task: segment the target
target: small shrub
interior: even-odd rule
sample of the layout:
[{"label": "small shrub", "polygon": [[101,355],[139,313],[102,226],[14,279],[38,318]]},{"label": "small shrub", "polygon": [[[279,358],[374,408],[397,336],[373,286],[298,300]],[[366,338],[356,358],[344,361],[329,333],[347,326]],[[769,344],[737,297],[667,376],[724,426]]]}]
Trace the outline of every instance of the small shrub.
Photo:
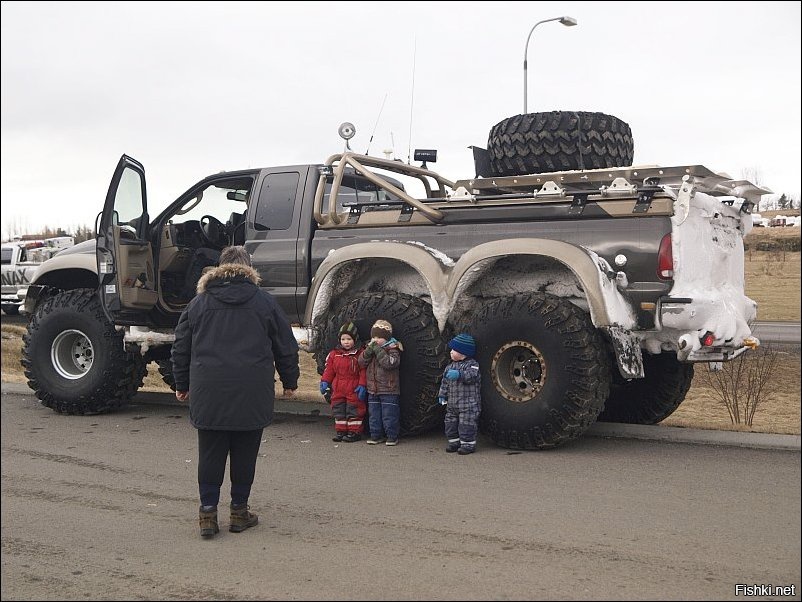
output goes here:
[{"label": "small shrub", "polygon": [[779,351],[769,343],[753,351],[742,354],[733,360],[722,364],[721,369],[704,373],[704,381],[714,392],[715,397],[725,406],[733,424],[752,426],[755,414],[761,403],[776,390],[781,379],[776,370],[778,362]]}]

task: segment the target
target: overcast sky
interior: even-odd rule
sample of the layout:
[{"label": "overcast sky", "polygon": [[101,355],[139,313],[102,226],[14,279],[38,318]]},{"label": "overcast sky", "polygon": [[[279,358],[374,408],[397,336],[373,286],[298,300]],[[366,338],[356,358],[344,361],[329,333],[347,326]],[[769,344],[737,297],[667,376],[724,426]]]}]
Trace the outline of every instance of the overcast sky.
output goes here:
[{"label": "overcast sky", "polygon": [[198,180],[217,171],[323,161],[344,148],[336,128],[345,120],[357,125],[352,149],[364,153],[375,130],[370,155],[389,148],[406,161],[410,147],[437,148],[439,162],[430,166],[452,180],[474,176],[470,145],[486,146],[488,130],[504,118],[523,112],[523,56],[528,30],[540,20],[567,15],[579,20],[575,28],[547,22],[535,28],[528,49],[528,111],[575,110],[608,112],[631,124],[635,145],[634,164],[682,165],[699,163],[737,178],[757,172],[760,185],[800,198],[800,2],[316,2],[59,3],[3,1],[2,10],[2,238],[17,226],[30,233],[43,226],[93,225],[120,154],[129,154],[145,164],[152,216]]}]

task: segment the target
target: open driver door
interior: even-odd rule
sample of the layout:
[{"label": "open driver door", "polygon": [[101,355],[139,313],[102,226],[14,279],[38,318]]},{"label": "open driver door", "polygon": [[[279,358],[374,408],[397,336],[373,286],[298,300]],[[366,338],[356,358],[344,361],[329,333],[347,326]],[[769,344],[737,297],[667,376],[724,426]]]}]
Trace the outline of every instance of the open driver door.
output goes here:
[{"label": "open driver door", "polygon": [[149,237],[149,223],[144,168],[142,164],[130,157],[123,155],[118,163],[109,187],[96,235],[97,245],[96,249],[100,299],[108,318],[115,324],[145,324],[149,321],[144,317],[157,303],[156,281],[154,271],[153,251]]}]

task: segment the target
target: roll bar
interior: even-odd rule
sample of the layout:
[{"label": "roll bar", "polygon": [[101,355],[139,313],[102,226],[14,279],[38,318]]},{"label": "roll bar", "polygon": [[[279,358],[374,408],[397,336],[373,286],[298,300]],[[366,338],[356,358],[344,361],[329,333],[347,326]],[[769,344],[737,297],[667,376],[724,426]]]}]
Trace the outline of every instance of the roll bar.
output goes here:
[{"label": "roll bar", "polygon": [[[318,224],[339,224],[343,221],[337,210],[336,198],[347,166],[351,167],[358,173],[377,186],[393,194],[418,210],[434,223],[441,222],[444,216],[443,212],[428,206],[419,200],[412,197],[380,175],[369,171],[367,167],[383,169],[418,179],[422,182],[428,198],[446,198],[447,194],[446,188],[454,189],[454,183],[427,169],[405,164],[399,161],[378,158],[351,152],[331,155],[319,169],[320,174],[314,202],[313,215]],[[322,209],[326,181],[329,175],[334,176],[330,193],[328,214],[324,215]],[[437,189],[435,194],[428,178],[436,181]]]}]

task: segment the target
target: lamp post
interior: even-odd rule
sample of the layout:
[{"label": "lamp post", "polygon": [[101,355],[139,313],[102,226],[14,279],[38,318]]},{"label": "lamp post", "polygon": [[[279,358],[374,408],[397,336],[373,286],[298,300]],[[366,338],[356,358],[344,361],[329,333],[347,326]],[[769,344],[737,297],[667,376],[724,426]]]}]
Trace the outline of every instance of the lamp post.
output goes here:
[{"label": "lamp post", "polygon": [[577,21],[575,18],[567,16],[562,16],[543,20],[536,23],[531,29],[526,41],[523,66],[524,78],[524,109],[523,113],[527,114],[527,55],[529,42],[534,31],[537,26],[543,23],[557,21],[566,26],[573,26],[577,25]]}]

